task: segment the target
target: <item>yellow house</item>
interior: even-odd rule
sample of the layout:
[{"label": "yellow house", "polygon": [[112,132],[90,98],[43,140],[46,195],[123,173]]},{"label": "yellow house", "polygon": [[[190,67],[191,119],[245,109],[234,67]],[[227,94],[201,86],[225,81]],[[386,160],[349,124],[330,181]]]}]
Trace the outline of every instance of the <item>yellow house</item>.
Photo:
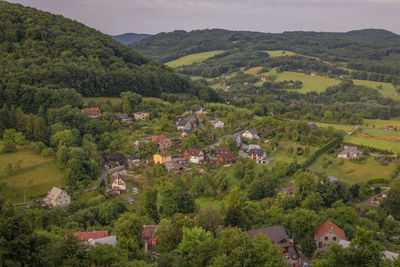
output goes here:
[{"label": "yellow house", "polygon": [[168,153],[157,153],[159,154],[154,154],[153,158],[154,160],[154,164],[160,163],[161,164],[168,163],[166,162],[171,162],[172,160],[171,155]]}]

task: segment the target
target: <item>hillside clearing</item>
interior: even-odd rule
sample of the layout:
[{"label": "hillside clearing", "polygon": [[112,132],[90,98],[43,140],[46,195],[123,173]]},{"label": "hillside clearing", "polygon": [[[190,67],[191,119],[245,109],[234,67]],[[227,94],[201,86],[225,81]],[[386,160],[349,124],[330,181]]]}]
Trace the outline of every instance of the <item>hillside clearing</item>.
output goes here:
[{"label": "hillside clearing", "polygon": [[396,142],[384,140],[381,140],[370,138],[346,135],[344,139],[344,142],[351,144],[358,145],[362,145],[378,149],[391,151],[394,153],[400,153],[400,142]]},{"label": "hillside clearing", "polygon": [[210,51],[206,52],[198,53],[182,57],[178,59],[165,63],[167,65],[171,67],[177,67],[185,65],[190,65],[194,63],[199,63],[204,61],[211,57],[216,56],[214,55],[220,54],[224,52],[224,50],[213,50],[215,51]]},{"label": "hillside clearing", "polygon": [[268,51],[263,51],[267,53],[268,53],[270,57],[274,57],[287,56],[292,56],[296,55],[296,53],[291,51],[281,50],[266,50]]},{"label": "hillside clearing", "polygon": [[[12,203],[22,202],[24,199],[24,190],[25,192],[27,201],[41,198],[46,196],[49,190],[54,186],[61,186],[64,182],[63,175],[56,165],[55,159],[51,158],[45,158],[35,154],[29,149],[29,148],[25,147],[23,148],[19,148],[18,151],[12,153],[0,154],[0,191],[2,195]],[[20,160],[20,170],[16,170],[14,175],[9,175],[5,167],[10,163],[14,164]]]}]

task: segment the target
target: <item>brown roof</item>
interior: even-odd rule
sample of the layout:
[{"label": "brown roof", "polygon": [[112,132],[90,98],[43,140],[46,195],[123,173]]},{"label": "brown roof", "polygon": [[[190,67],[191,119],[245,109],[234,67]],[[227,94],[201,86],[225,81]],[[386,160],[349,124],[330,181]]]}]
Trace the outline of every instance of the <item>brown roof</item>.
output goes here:
[{"label": "brown roof", "polygon": [[85,115],[90,116],[97,116],[101,114],[101,112],[99,108],[97,107],[94,107],[90,108],[83,108],[82,111]]},{"label": "brown roof", "polygon": [[168,153],[160,153],[158,154],[162,157],[172,156]]},{"label": "brown roof", "polygon": [[198,156],[200,154],[201,150],[201,148],[189,148],[188,147],[187,152],[189,155],[190,156]]},{"label": "brown roof", "polygon": [[214,150],[214,154],[219,155],[219,154],[223,154],[231,152],[229,147],[215,147]]},{"label": "brown roof", "polygon": [[157,230],[157,225],[143,225],[142,236],[142,240],[150,240],[153,236]]},{"label": "brown roof", "polygon": [[168,137],[162,134],[158,136],[153,136],[152,138],[152,142],[153,141],[158,143],[161,142],[166,139],[168,139]]},{"label": "brown roof", "polygon": [[[103,238],[108,236],[108,231],[106,230],[104,231],[100,231],[82,232],[75,232],[74,231],[73,236],[82,241],[86,241],[90,239],[96,239]],[[67,239],[67,236],[66,237]]]},{"label": "brown roof", "polygon": [[324,223],[318,226],[315,230],[314,239],[318,239],[323,235],[329,231],[331,230],[335,233],[340,237],[345,240],[346,240],[346,237],[344,231],[340,228],[328,220]]},{"label": "brown roof", "polygon": [[290,246],[290,240],[285,230],[282,226],[272,226],[274,227],[270,227],[255,229],[247,231],[247,235],[248,234],[254,237],[255,236],[259,234],[261,234],[268,235],[271,240],[272,241],[276,244],[282,247],[286,247]]}]

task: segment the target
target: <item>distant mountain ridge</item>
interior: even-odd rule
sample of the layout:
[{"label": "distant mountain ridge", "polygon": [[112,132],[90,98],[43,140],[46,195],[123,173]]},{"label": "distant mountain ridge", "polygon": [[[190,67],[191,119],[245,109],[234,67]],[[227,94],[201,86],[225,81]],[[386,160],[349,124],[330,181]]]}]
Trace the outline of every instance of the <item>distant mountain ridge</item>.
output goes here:
[{"label": "distant mountain ridge", "polygon": [[[347,61],[346,60],[350,58],[360,58],[364,56],[371,59],[379,59],[391,52],[400,49],[400,35],[385,30],[375,29],[368,29],[351,31],[343,33],[333,32],[315,32],[295,31],[279,33],[268,33],[245,31],[233,31],[221,29],[207,29],[203,30],[196,30],[188,32],[180,30],[167,33],[160,33],[130,45],[133,48],[143,54],[161,62],[167,62],[190,54],[215,50],[246,49],[250,47],[257,50],[288,50],[312,56],[327,56]],[[364,54],[367,50],[369,54]]]},{"label": "distant mountain ridge", "polygon": [[114,39],[123,44],[127,45],[132,44],[136,42],[140,41],[146,38],[153,36],[154,35],[148,34],[129,33],[126,33],[118,35],[110,36]]}]

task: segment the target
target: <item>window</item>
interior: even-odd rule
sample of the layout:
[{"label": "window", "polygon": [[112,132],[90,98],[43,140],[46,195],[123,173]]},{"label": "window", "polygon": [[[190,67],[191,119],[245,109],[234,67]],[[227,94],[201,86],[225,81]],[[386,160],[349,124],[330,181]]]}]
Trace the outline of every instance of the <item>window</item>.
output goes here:
[{"label": "window", "polygon": [[336,241],[337,238],[335,237],[333,237],[333,241]]},{"label": "window", "polygon": [[329,237],[325,236],[325,240],[328,240],[328,238]]},{"label": "window", "polygon": [[319,241],[318,246],[320,248],[322,248],[322,243],[323,242]]}]

